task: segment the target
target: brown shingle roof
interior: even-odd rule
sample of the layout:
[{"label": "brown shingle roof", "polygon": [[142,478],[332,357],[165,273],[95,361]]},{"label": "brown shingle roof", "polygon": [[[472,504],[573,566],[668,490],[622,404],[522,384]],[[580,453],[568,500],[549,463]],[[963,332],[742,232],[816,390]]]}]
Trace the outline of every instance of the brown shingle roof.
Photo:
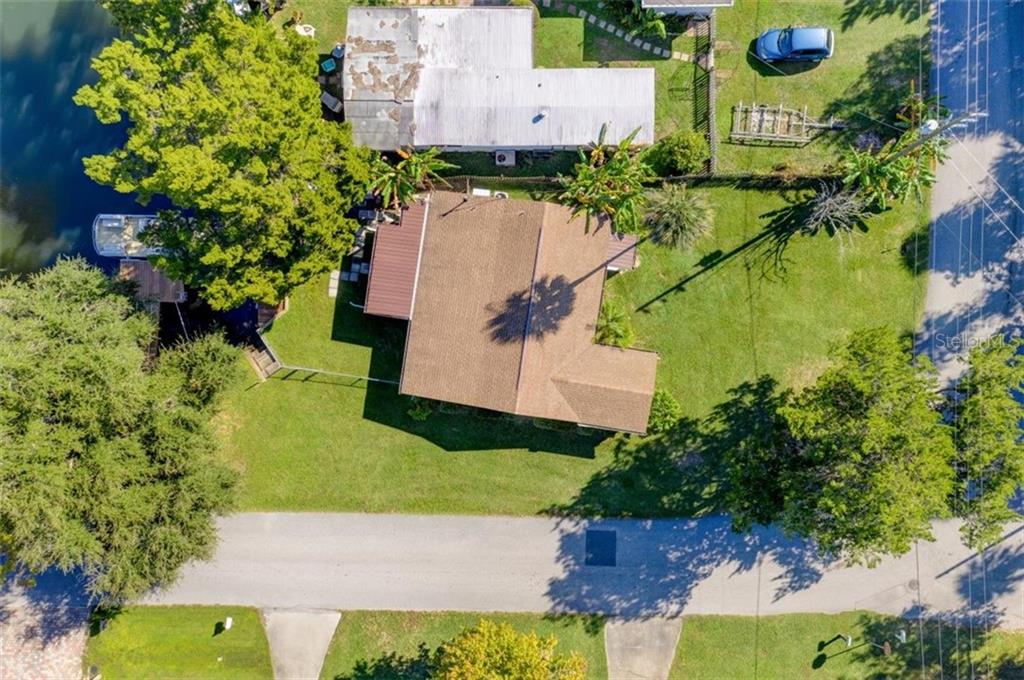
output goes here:
[{"label": "brown shingle roof", "polygon": [[637,265],[637,249],[638,239],[636,235],[628,234],[618,234],[609,232],[607,241],[608,245],[607,256],[608,261],[607,268],[618,271],[634,269]]},{"label": "brown shingle roof", "polygon": [[399,224],[382,223],[378,226],[374,240],[370,266],[371,270],[365,304],[365,312],[377,315],[405,319],[410,319],[411,315],[423,230],[428,210],[426,202],[418,201],[403,210]]},{"label": "brown shingle roof", "polygon": [[442,191],[431,195],[400,389],[403,393],[536,417],[564,420],[608,429],[644,432],[653,393],[657,355],[649,352],[596,346],[592,342],[603,290],[610,228],[606,221],[593,221],[588,229],[583,218],[573,219],[568,208],[548,203],[466,196]]}]

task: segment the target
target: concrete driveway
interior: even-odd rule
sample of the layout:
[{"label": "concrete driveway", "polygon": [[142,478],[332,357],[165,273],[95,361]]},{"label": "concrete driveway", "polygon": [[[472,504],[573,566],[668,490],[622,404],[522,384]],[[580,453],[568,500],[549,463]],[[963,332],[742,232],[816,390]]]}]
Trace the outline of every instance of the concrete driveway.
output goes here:
[{"label": "concrete driveway", "polygon": [[176,585],[145,600],[154,604],[236,604],[272,608],[594,612],[633,618],[702,613],[761,615],[797,612],[838,612],[864,608],[894,614],[976,615],[1012,628],[1024,628],[1024,525],[1015,525],[1000,544],[981,557],[961,546],[955,521],[935,524],[936,541],[898,559],[886,559],[875,569],[820,563],[804,542],[787,539],[772,528],[734,535],[725,516],[693,520],[609,520],[563,521],[545,518],[288,513],[242,513],[220,520],[220,544],[212,561],[189,565]]},{"label": "concrete driveway", "polygon": [[967,112],[987,113],[951,135],[950,159],[938,169],[931,207],[932,221],[930,263],[925,320],[918,347],[932,358],[946,381],[957,378],[963,369],[962,357],[975,344],[999,332],[1019,333],[1024,321],[1024,292],[1020,266],[1024,256],[1021,228],[1024,223],[1024,46],[1024,3],[1007,0],[943,0],[936,3],[932,24],[933,67],[931,89],[955,115]]}]

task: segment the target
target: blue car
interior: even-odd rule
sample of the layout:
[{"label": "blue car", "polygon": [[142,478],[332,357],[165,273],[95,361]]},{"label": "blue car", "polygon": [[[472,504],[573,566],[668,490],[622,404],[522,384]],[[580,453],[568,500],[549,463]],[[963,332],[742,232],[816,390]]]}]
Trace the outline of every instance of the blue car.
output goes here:
[{"label": "blue car", "polygon": [[766,62],[795,61],[820,61],[833,56],[834,36],[830,29],[822,27],[791,27],[783,29],[770,29],[761,34],[756,41],[756,53],[758,58]]}]

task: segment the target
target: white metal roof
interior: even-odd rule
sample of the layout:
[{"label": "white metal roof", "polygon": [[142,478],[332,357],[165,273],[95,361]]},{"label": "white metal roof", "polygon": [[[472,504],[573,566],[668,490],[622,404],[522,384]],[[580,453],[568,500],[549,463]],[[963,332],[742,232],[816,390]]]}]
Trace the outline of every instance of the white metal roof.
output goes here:
[{"label": "white metal roof", "polygon": [[98,214],[93,221],[93,244],[97,254],[107,257],[146,257],[163,253],[161,248],[148,245],[142,242],[141,235],[158,217],[154,215]]},{"label": "white metal roof", "polygon": [[729,7],[733,6],[734,0],[642,0],[642,7],[647,9],[664,10],[686,9],[701,10],[710,10],[721,7]]},{"label": "white metal roof", "polygon": [[414,104],[415,146],[463,146],[473,148],[540,148],[584,145],[597,139],[603,124],[607,125],[606,142],[614,143],[640,127],[635,143],[653,144],[655,82],[653,69],[608,68],[604,69],[532,69],[483,71],[459,69],[427,69],[422,72]]},{"label": "white metal roof", "polygon": [[533,15],[531,8],[432,8],[422,7],[384,8],[350,7],[343,73],[345,118],[352,124],[355,142],[385,151],[399,146],[489,148],[550,148],[582,146],[595,139],[603,122],[611,124],[606,139],[611,144],[639,126],[638,143],[652,143],[654,128],[654,74],[652,69],[532,69]]}]

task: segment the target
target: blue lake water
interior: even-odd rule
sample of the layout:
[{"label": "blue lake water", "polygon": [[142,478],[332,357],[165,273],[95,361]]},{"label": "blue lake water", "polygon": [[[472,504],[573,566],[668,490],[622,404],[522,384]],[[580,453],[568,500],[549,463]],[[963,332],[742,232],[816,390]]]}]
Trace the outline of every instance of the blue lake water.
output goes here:
[{"label": "blue lake water", "polygon": [[0,0],[0,269],[20,272],[36,270],[63,254],[79,254],[109,270],[117,261],[97,256],[92,247],[91,224],[96,213],[143,213],[165,205],[142,207],[132,197],[95,183],[83,173],[82,157],[105,152],[123,143],[125,126],[100,124],[91,110],[75,105],[71,98],[81,85],[96,81],[89,62],[117,34],[106,11],[90,0]]}]

